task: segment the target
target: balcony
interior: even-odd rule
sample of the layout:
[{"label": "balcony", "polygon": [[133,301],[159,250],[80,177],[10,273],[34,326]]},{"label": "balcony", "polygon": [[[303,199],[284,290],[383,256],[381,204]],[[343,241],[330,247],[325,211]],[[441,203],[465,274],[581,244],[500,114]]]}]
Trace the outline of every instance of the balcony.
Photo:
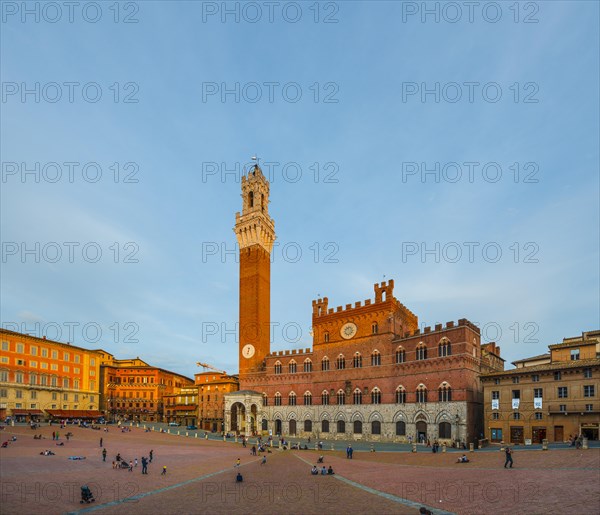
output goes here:
[{"label": "balcony", "polygon": [[[596,401],[596,402],[583,403],[579,402],[575,403],[569,403],[567,402],[559,404],[549,404],[546,409],[549,415],[552,414],[565,414],[569,415],[582,414],[596,414],[600,413],[600,402]],[[591,404],[593,409],[591,410],[587,410],[586,407],[587,404]],[[561,405],[564,405],[566,409],[561,411]]]}]

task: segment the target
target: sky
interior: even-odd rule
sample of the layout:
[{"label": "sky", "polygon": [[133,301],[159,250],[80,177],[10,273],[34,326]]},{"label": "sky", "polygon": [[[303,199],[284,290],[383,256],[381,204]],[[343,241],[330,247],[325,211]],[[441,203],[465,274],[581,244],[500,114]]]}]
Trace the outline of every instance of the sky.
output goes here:
[{"label": "sky", "polygon": [[237,335],[239,274],[234,231],[235,213],[241,210],[240,179],[256,155],[270,181],[270,211],[278,235],[271,266],[272,351],[311,347],[311,301],[326,295],[332,308],[374,297],[373,283],[395,279],[395,296],[418,316],[421,327],[467,318],[481,327],[482,341],[497,341],[507,362],[547,352],[547,346],[600,327],[599,226],[599,3],[585,1],[503,2],[277,2],[103,2],[2,2],[1,26],[1,308],[1,327],[113,353],[118,358],[140,357],[151,364],[192,377],[198,360],[235,374],[238,369]]}]

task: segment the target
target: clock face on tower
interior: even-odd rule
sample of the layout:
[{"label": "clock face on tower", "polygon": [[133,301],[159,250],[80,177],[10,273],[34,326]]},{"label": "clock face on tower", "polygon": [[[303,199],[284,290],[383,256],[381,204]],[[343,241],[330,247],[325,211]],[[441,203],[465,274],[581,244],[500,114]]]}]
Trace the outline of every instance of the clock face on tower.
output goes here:
[{"label": "clock face on tower", "polygon": [[348,322],[342,326],[340,333],[343,339],[349,339],[351,338],[355,335],[357,331],[357,327],[354,323],[350,322]]},{"label": "clock face on tower", "polygon": [[255,353],[255,347],[251,344],[247,344],[243,347],[242,352],[242,354],[244,358],[248,358],[248,359],[253,357]]}]

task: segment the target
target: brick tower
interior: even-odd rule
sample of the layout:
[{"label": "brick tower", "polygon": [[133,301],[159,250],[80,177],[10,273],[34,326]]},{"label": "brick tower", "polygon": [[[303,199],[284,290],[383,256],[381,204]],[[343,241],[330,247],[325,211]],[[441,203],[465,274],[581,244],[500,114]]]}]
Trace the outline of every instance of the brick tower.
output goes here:
[{"label": "brick tower", "polygon": [[270,256],[275,238],[274,222],[268,214],[269,194],[269,184],[258,165],[255,165],[249,173],[241,178],[243,204],[242,213],[236,213],[235,231],[240,250],[239,330],[239,370],[240,378],[262,370],[266,356],[270,353]]}]

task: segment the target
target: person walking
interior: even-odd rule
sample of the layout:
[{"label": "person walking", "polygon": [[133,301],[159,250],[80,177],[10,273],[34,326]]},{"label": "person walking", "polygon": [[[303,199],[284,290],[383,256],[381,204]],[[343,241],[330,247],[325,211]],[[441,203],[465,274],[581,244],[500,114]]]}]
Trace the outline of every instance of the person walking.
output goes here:
[{"label": "person walking", "polygon": [[145,456],[141,458],[142,468],[142,474],[147,474],[147,466],[148,462]]},{"label": "person walking", "polygon": [[99,446],[102,447],[103,447],[103,438],[101,437],[100,439]]},{"label": "person walking", "polygon": [[240,465],[240,458],[238,457],[236,461],[235,467],[238,467],[239,469]]},{"label": "person walking", "polygon": [[505,454],[506,458],[504,466],[504,468],[507,468],[507,465],[510,464],[509,468],[511,468],[513,467],[513,463],[512,452],[509,446],[508,445],[505,449]]},{"label": "person walking", "polygon": [[107,452],[105,448],[104,448],[102,452],[103,462],[107,461],[106,460]]},{"label": "person walking", "polygon": [[152,449],[149,453],[149,462],[152,463],[153,457],[153,451]]},{"label": "person walking", "polygon": [[164,465],[161,473],[161,475],[166,475],[167,471],[167,467],[165,466]]}]

